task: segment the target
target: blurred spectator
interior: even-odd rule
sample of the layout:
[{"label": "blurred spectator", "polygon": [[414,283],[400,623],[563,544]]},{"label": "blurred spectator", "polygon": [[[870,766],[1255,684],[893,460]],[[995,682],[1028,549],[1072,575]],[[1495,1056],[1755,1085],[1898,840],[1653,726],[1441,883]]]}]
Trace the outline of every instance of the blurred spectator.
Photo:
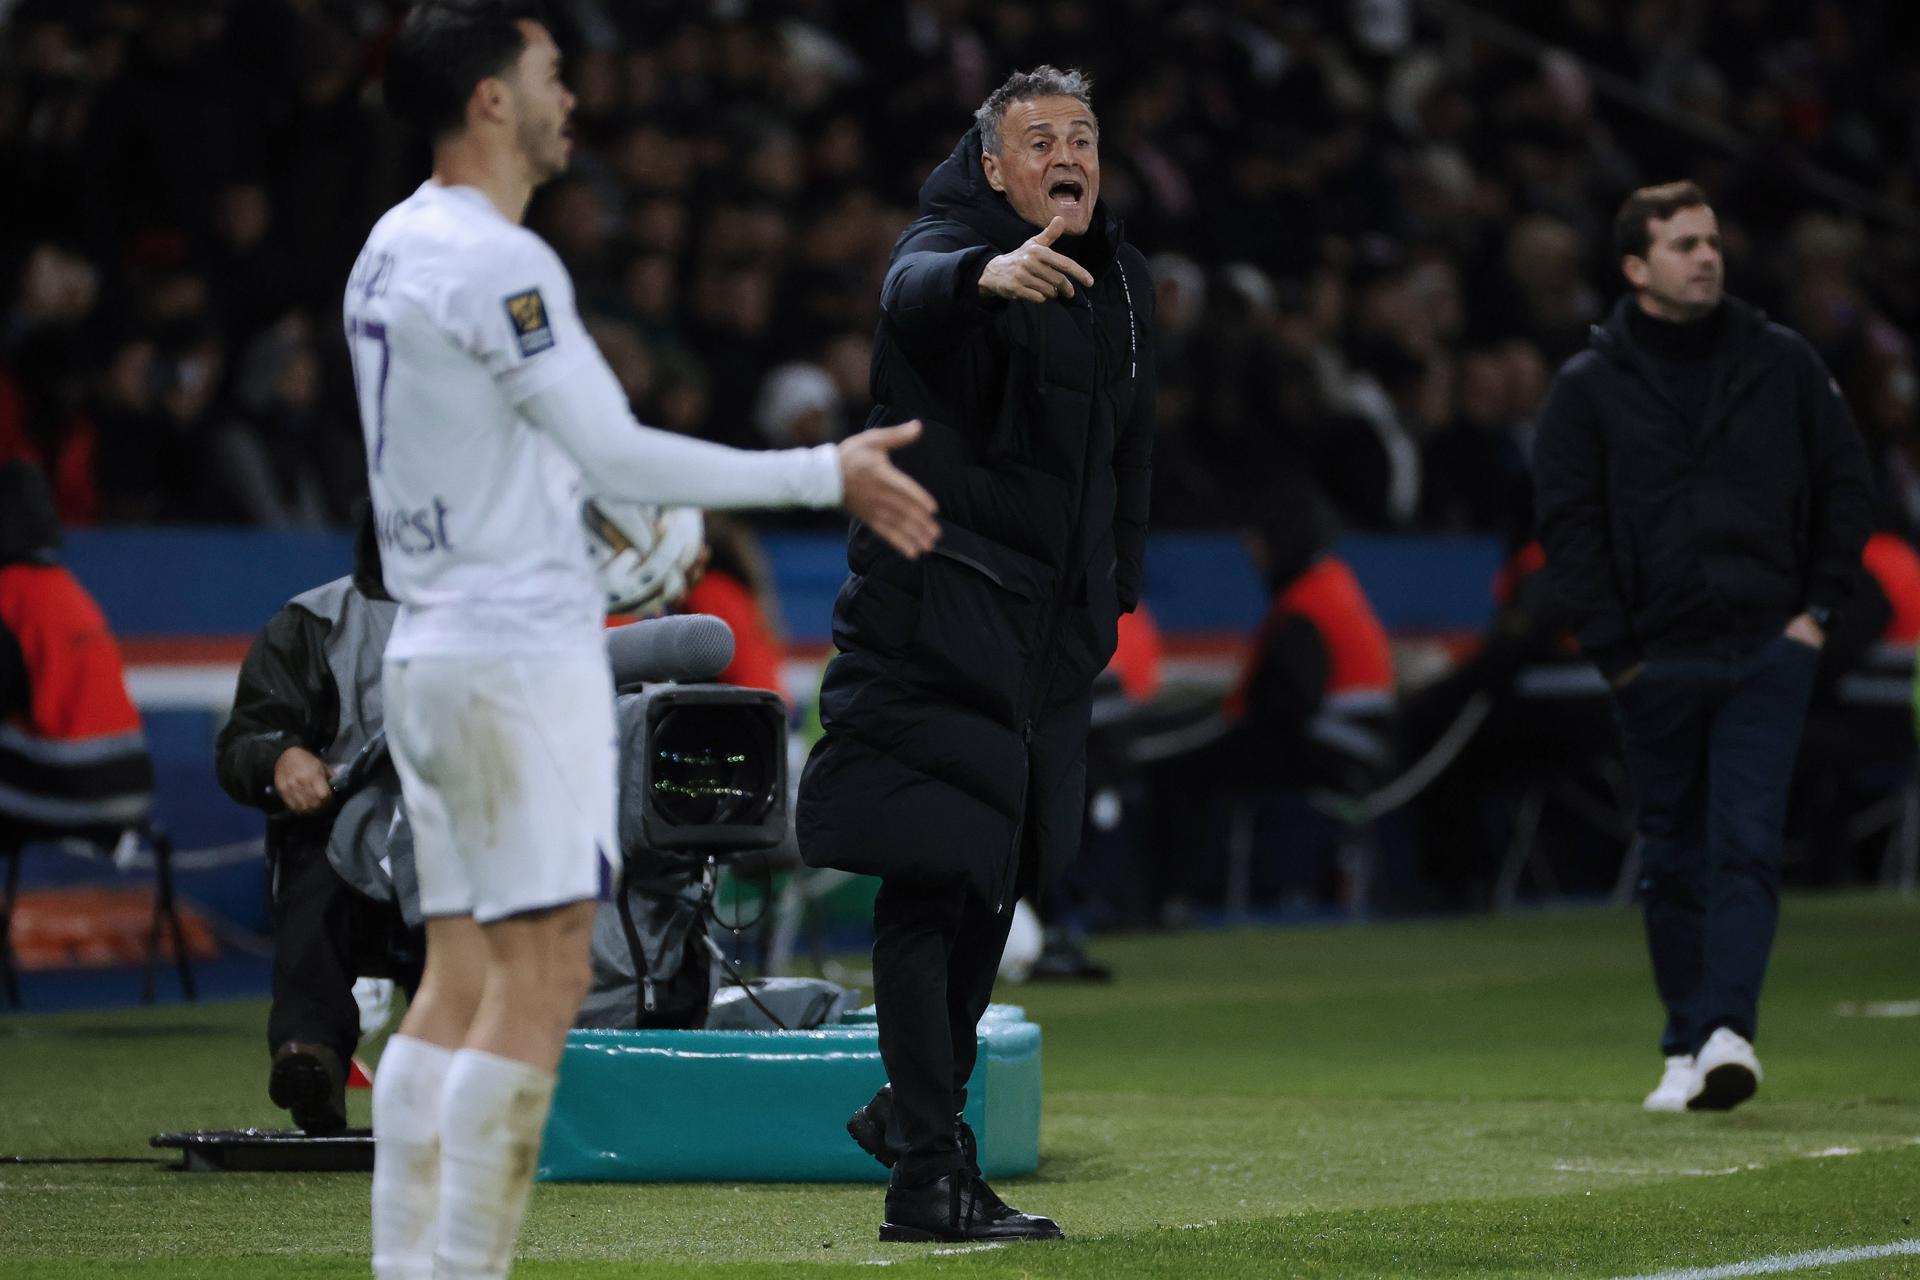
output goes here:
[{"label": "blurred spectator", "polygon": [[1505,350],[1485,346],[1466,353],[1460,362],[1453,417],[1447,425],[1424,442],[1423,453],[1425,526],[1448,531],[1500,534],[1507,530],[1517,498],[1529,485],[1518,420],[1514,418],[1514,368]]},{"label": "blurred spectator", "polygon": [[780,613],[771,570],[756,538],[745,524],[730,513],[710,511],[704,514],[709,555],[706,570],[678,605],[681,612],[717,615],[727,622],[734,634],[734,658],[716,678],[723,683],[762,689],[786,696],[782,667],[786,651],[778,620]]},{"label": "blurred spectator", "polygon": [[273,235],[271,198],[265,187],[255,181],[236,181],[222,191],[216,213],[215,234],[208,261],[213,300],[230,325],[230,333],[241,340],[250,337],[286,313],[299,301],[297,275]]},{"label": "blurred spectator", "polygon": [[1395,694],[1392,661],[1384,629],[1350,567],[1331,551],[1335,526],[1324,501],[1309,490],[1294,489],[1250,533],[1251,551],[1270,593],[1269,608],[1224,710],[1240,724],[1236,754],[1260,773],[1358,798],[1387,780],[1395,766],[1389,729]]},{"label": "blurred spectator", "polygon": [[153,774],[140,719],[126,687],[123,658],[97,603],[58,559],[61,534],[44,476],[28,463],[0,461],[0,849],[14,854],[25,841],[83,834],[111,847],[125,829],[145,821],[152,807]]},{"label": "blurred spectator", "polygon": [[775,369],[763,383],[753,421],[767,445],[776,448],[817,445],[839,439],[842,416],[839,392],[828,372],[816,365],[797,361]]},{"label": "blurred spectator", "polygon": [[234,397],[239,413],[211,432],[206,446],[212,490],[197,507],[196,518],[233,520],[273,528],[320,529],[344,520],[360,463],[355,439],[320,417],[321,369],[319,356],[301,318],[295,314],[255,339],[242,357]]}]

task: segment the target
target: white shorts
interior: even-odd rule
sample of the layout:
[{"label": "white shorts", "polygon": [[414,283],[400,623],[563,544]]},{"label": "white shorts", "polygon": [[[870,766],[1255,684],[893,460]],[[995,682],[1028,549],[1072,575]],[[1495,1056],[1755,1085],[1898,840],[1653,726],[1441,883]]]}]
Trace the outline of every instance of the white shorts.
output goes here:
[{"label": "white shorts", "polygon": [[387,661],[383,673],[387,733],[414,838],[422,911],[430,917],[469,916],[482,923],[571,902],[611,898],[617,861],[615,831],[617,750],[612,679],[603,653],[578,656],[435,656]]}]

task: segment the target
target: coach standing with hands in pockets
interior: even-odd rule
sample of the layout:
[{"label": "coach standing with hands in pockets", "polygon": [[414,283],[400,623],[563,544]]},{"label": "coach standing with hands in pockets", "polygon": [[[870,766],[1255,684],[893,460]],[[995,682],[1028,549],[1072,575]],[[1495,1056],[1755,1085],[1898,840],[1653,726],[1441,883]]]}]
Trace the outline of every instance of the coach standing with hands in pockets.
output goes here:
[{"label": "coach standing with hands in pockets", "polygon": [[1668,1013],[1661,1044],[1667,1070],[1643,1105],[1654,1111],[1727,1109],[1753,1095],[1762,1075],[1753,1047],[1758,999],[1777,923],[1779,870],[1787,796],[1819,648],[1845,596],[1871,525],[1868,459],[1838,386],[1805,339],[1724,292],[1724,269],[1717,217],[1698,185],[1680,182],[1635,191],[1615,218],[1615,249],[1633,291],[1557,376],[1542,413],[1535,462],[1541,529],[1551,580],[1574,617],[1580,644],[1611,683],[1630,772],[1639,791],[1645,923],[1658,991]]},{"label": "coach standing with hands in pockets", "polygon": [[1056,873],[1079,846],[1091,684],[1114,650],[1118,615],[1136,606],[1142,580],[1154,398],[1152,286],[1142,254],[1123,241],[1119,220],[1100,204],[1099,128],[1084,75],[1045,66],[1011,77],[976,111],[974,126],[921,188],[920,217],[900,236],[883,286],[872,369],[876,416],[918,415],[925,434],[894,460],[937,498],[943,527],[937,555],[911,563],[855,524],[832,626],[836,648],[821,689],[823,735],[803,774],[796,822],[805,861],[879,876],[873,961],[880,1046],[891,1084],[849,1121],[851,1135],[892,1170],[881,1237],[890,1240],[1058,1238],[1055,1223],[1011,1209],[981,1179],[971,1133],[959,1118],[976,1053],[975,1026],[988,1001],[1016,899]]}]

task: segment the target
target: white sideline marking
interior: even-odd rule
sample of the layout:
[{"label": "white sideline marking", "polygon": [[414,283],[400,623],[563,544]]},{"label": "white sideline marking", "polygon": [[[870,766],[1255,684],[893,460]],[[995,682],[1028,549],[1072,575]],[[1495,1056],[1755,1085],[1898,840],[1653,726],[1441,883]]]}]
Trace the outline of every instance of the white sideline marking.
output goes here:
[{"label": "white sideline marking", "polygon": [[937,1256],[967,1254],[993,1250],[1003,1247],[1005,1242],[989,1242],[928,1251],[931,1256]]},{"label": "white sideline marking", "polygon": [[[974,1253],[998,1249],[1005,1246],[1006,1241],[993,1241],[962,1246],[930,1250],[926,1256],[947,1256]],[[895,1259],[871,1259],[863,1261],[863,1265],[874,1266],[885,1266],[894,1265]]]},{"label": "white sideline marking", "polygon": [[1628,1277],[1623,1280],[1730,1280],[1737,1277],[1777,1274],[1887,1257],[1920,1255],[1920,1239],[1906,1239],[1885,1244],[1847,1248],[1829,1248],[1768,1257],[1715,1267],[1681,1269]]},{"label": "white sideline marking", "polygon": [[1858,1003],[1854,1002],[1842,1002],[1835,1007],[1835,1014],[1844,1017],[1897,1018],[1920,1017],[1920,1000]]},{"label": "white sideline marking", "polygon": [[[1690,1168],[1660,1169],[1625,1166],[1609,1166],[1586,1162],[1559,1161],[1549,1166],[1556,1172],[1643,1177],[1647,1176],[1716,1177],[1768,1168],[1767,1162],[1755,1162],[1715,1169]],[[1863,1149],[1843,1146],[1837,1146],[1787,1157],[1791,1159],[1822,1159],[1846,1157],[1861,1154]],[[1920,1136],[1904,1139],[1903,1145],[1920,1146]]]}]

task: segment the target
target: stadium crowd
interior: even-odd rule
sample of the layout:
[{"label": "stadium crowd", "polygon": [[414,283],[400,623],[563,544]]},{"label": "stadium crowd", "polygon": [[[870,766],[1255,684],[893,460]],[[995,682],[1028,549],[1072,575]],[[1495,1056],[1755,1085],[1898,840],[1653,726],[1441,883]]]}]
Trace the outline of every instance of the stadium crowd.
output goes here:
[{"label": "stadium crowd", "polygon": [[[1690,175],[1712,191],[1727,233],[1730,286],[1811,338],[1845,387],[1873,452],[1887,521],[1910,530],[1920,514],[1912,329],[1920,316],[1920,234],[1811,195],[1809,165],[1856,185],[1862,202],[1912,202],[1920,143],[1920,14],[1898,1],[1642,0],[1631,5],[1484,0],[1473,7],[1553,46],[1537,54],[1412,0],[1055,0],[1051,3],[557,0],[578,105],[574,171],[540,195],[529,219],[572,269],[591,326],[644,421],[734,444],[787,444],[830,438],[864,421],[875,301],[889,249],[956,127],[1009,68],[1050,60],[1090,71],[1108,143],[1105,191],[1151,259],[1160,294],[1160,405],[1153,517],[1158,528],[1243,520],[1274,475],[1313,475],[1348,528],[1511,532],[1534,413],[1550,376],[1619,292],[1606,219],[1638,184]],[[381,112],[374,85],[403,6],[395,0],[0,0],[0,298],[0,457],[37,461],[52,478],[63,523],[202,521],[303,528],[343,524],[365,474],[337,306],[342,279],[372,219],[418,181],[425,160]],[[1623,77],[1685,127],[1599,98],[1595,77]]]}]

